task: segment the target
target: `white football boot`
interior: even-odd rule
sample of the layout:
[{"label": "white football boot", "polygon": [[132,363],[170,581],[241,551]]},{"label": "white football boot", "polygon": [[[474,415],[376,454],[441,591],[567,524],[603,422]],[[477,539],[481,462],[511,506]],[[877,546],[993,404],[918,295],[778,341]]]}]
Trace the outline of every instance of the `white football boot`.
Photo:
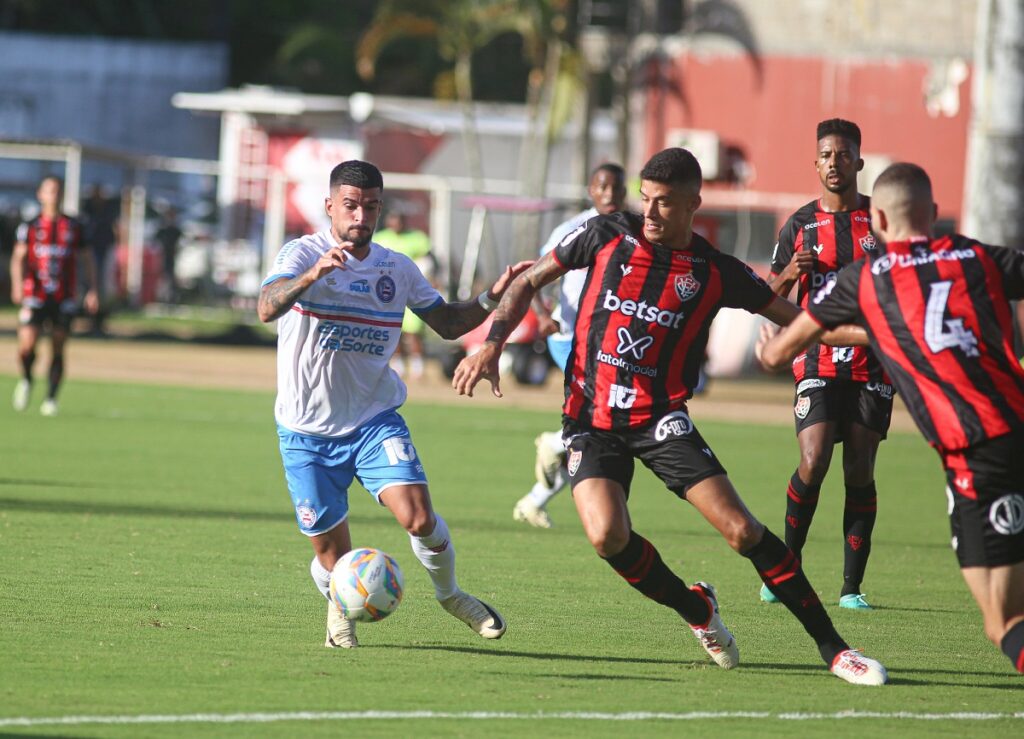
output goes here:
[{"label": "white football boot", "polygon": [[345,617],[335,602],[329,599],[327,622],[327,632],[325,647],[332,648],[354,648],[358,646],[355,630],[355,622]]},{"label": "white football boot", "polygon": [[58,408],[57,401],[52,398],[47,398],[41,403],[40,412],[44,417],[55,417],[58,413]]},{"label": "white football boot", "polygon": [[689,626],[711,658],[723,669],[731,669],[739,665],[739,652],[734,637],[724,624],[720,616],[715,590],[710,584],[703,582],[696,582],[691,589],[704,597],[708,601],[711,611],[708,621],[702,626]]},{"label": "white football boot", "polygon": [[513,511],[513,516],[514,520],[527,523],[537,528],[550,529],[553,525],[550,517],[546,510],[536,505],[528,494],[520,499],[516,504]]},{"label": "white football boot", "polygon": [[26,410],[30,401],[32,385],[28,380],[22,379],[16,384],[12,398],[12,403],[14,410],[21,412]]},{"label": "white football boot", "polygon": [[438,602],[446,611],[465,623],[473,630],[485,639],[500,639],[506,630],[507,625],[499,612],[489,605],[469,594],[459,590],[456,594]]},{"label": "white football boot", "polygon": [[850,683],[858,685],[880,686],[888,682],[887,671],[881,663],[865,656],[857,650],[848,649],[839,653],[833,661],[830,671],[837,676]]}]

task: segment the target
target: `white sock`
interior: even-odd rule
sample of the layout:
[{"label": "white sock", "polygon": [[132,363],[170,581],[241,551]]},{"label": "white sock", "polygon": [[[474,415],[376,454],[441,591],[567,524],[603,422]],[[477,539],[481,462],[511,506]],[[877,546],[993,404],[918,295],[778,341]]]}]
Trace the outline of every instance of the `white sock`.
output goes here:
[{"label": "white sock", "polygon": [[551,489],[539,482],[535,484],[528,494],[529,499],[539,508],[545,508],[548,502],[560,492],[566,485],[567,479],[563,468],[557,472],[555,479],[555,486]]},{"label": "white sock", "polygon": [[331,572],[324,567],[315,555],[310,563],[310,573],[317,588],[325,598],[330,598],[329,588],[330,582]]},{"label": "white sock", "polygon": [[563,457],[565,457],[567,453],[561,432],[550,432],[542,435],[544,443],[549,447],[552,452]]},{"label": "white sock", "polygon": [[427,571],[434,585],[437,599],[442,600],[454,595],[458,590],[455,574],[455,552],[445,521],[435,512],[436,525],[432,533],[423,537],[410,536],[411,547],[416,557]]}]

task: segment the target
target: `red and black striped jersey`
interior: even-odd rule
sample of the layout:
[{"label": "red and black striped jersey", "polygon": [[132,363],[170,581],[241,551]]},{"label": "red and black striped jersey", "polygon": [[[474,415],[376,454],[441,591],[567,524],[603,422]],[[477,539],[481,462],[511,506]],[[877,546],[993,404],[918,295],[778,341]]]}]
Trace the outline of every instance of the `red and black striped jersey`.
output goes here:
[{"label": "red and black striped jersey", "polygon": [[557,262],[566,269],[589,268],[581,296],[571,353],[566,369],[564,414],[590,427],[611,430],[644,427],[673,410],[683,409],[698,379],[712,320],[721,307],[742,308],[755,313],[765,308],[775,297],[768,285],[744,263],[720,252],[695,233],[688,249],[674,250],[648,242],[642,235],[642,218],[635,214],[620,213],[592,218],[563,239],[552,252]]},{"label": "red and black striped jersey", "polygon": [[[829,212],[822,209],[820,201],[816,200],[804,205],[789,218],[782,228],[772,257],[771,272],[773,276],[781,273],[796,252],[810,250],[815,253],[814,270],[799,277],[797,303],[806,309],[808,299],[843,267],[876,251],[876,242],[870,230],[869,198],[861,195],[861,207],[851,211]],[[816,343],[794,359],[793,374],[797,382],[807,378],[835,378],[865,382],[888,382],[878,362],[865,347],[836,347]]]},{"label": "red and black striped jersey", "polygon": [[54,218],[48,218],[41,215],[29,222],[21,224],[17,233],[17,241],[26,244],[27,248],[23,278],[23,304],[32,307],[41,306],[47,299],[65,302],[75,298],[77,254],[83,244],[83,235],[81,223],[72,217],[61,214]]},{"label": "red and black striped jersey", "polygon": [[989,246],[960,235],[889,243],[883,253],[843,270],[812,299],[806,309],[815,320],[827,328],[852,321],[866,327],[872,345],[926,440],[942,452],[960,450],[1024,427],[1024,371],[1013,353],[1013,329],[1009,300],[1024,299],[1024,252]]}]

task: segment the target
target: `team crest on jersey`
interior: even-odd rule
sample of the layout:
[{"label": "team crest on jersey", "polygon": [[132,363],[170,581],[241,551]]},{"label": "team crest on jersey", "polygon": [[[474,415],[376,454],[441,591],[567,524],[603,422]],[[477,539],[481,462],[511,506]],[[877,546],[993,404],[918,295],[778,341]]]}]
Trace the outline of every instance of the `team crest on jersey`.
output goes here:
[{"label": "team crest on jersey", "polygon": [[297,517],[302,527],[308,529],[313,527],[318,519],[318,515],[316,510],[310,506],[306,505],[295,506]]},{"label": "team crest on jersey", "polygon": [[569,456],[567,464],[568,473],[571,477],[575,475],[579,468],[582,460],[582,451],[576,450],[572,450]]},{"label": "team crest on jersey", "polygon": [[687,301],[694,297],[701,288],[701,284],[691,273],[684,275],[676,275],[674,285],[677,296],[682,301]]},{"label": "team crest on jersey", "polygon": [[396,286],[394,280],[388,275],[384,275],[377,279],[375,289],[376,295],[379,300],[385,303],[389,303],[395,298],[396,292]]},{"label": "team crest on jersey", "polygon": [[809,413],[811,402],[810,397],[800,397],[794,407],[794,413],[798,419],[805,419]]},{"label": "team crest on jersey", "polygon": [[874,252],[877,248],[877,242],[874,236],[869,233],[859,239],[859,244],[863,251],[868,252]]}]

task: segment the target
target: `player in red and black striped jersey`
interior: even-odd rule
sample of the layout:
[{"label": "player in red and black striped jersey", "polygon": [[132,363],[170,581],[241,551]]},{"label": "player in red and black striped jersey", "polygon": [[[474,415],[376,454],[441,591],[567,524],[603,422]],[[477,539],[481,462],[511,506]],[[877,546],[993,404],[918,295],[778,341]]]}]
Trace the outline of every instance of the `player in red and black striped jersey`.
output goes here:
[{"label": "player in red and black striped jersey", "polygon": [[76,271],[81,262],[89,288],[84,300],[85,309],[94,313],[98,307],[96,288],[96,269],[91,250],[84,244],[82,227],[78,220],[61,213],[62,182],[58,177],[48,176],[41,181],[36,195],[42,211],[38,217],[20,226],[11,262],[12,302],[22,307],[19,313],[18,348],[22,378],[15,387],[13,402],[15,410],[26,410],[30,399],[37,342],[43,329],[49,324],[52,344],[51,361],[48,374],[48,392],[39,410],[50,417],[57,412],[56,397],[64,372],[64,348],[76,307]]},{"label": "player in red and black striped jersey", "polygon": [[[795,383],[794,414],[801,461],[788,482],[785,521],[785,542],[800,557],[818,502],[821,487],[830,465],[835,442],[843,442],[843,467],[845,486],[843,583],[838,604],[845,608],[870,609],[861,587],[870,551],[877,507],[874,468],[876,452],[890,425],[894,390],[876,358],[867,347],[845,347],[814,344],[795,358],[792,366]],[[864,166],[860,156],[861,132],[854,122],[831,118],[818,124],[816,133],[817,151],[815,166],[821,185],[821,196],[797,210],[783,226],[773,256],[769,283],[778,295],[788,297],[795,283],[798,288],[798,304],[805,307],[810,296],[846,265],[876,251],[876,241],[870,230],[869,198],[857,192],[857,174]],[[770,603],[777,600],[768,587],[761,588],[761,599]]]},{"label": "player in red and black striped jersey", "polygon": [[[700,204],[701,173],[696,159],[684,149],[669,149],[654,155],[641,172],[642,216],[622,214],[595,217],[584,223],[513,283],[499,305],[486,343],[456,369],[453,385],[460,394],[471,394],[475,384],[486,377],[499,397],[498,364],[502,344],[525,314],[537,290],[574,268],[588,268],[566,372],[563,435],[569,454],[567,467],[578,512],[590,543],[618,574],[645,596],[676,611],[691,627],[703,647],[720,666],[729,669],[739,662],[735,640],[722,622],[713,588],[699,581],[690,589],[664,562],[655,547],[632,528],[627,502],[636,458],[653,471],[671,491],[694,506],[757,571],[811,635],[832,672],[849,682],[880,685],[887,679],[882,665],[856,652],[839,636],[792,551],[751,514],[730,482],[720,462],[688,416],[686,402],[696,385],[712,319],[722,307],[743,308],[785,325],[800,311],[795,305],[777,295],[743,262],[719,252],[692,231],[693,216]],[[857,328],[840,328],[828,338],[838,344],[866,342],[866,335]]]},{"label": "player in red and black striped jersey", "polygon": [[760,349],[765,366],[779,368],[831,326],[855,321],[866,328],[873,348],[896,385],[922,434],[939,453],[946,472],[953,543],[964,577],[983,614],[987,636],[1005,652],[1019,672],[1024,673],[1024,372],[1014,355],[1010,300],[1024,299],[1024,252],[985,245],[961,235],[933,237],[935,210],[928,174],[914,164],[893,164],[875,183],[872,207],[873,229],[884,243],[883,252],[843,270],[810,300],[803,315]]}]

